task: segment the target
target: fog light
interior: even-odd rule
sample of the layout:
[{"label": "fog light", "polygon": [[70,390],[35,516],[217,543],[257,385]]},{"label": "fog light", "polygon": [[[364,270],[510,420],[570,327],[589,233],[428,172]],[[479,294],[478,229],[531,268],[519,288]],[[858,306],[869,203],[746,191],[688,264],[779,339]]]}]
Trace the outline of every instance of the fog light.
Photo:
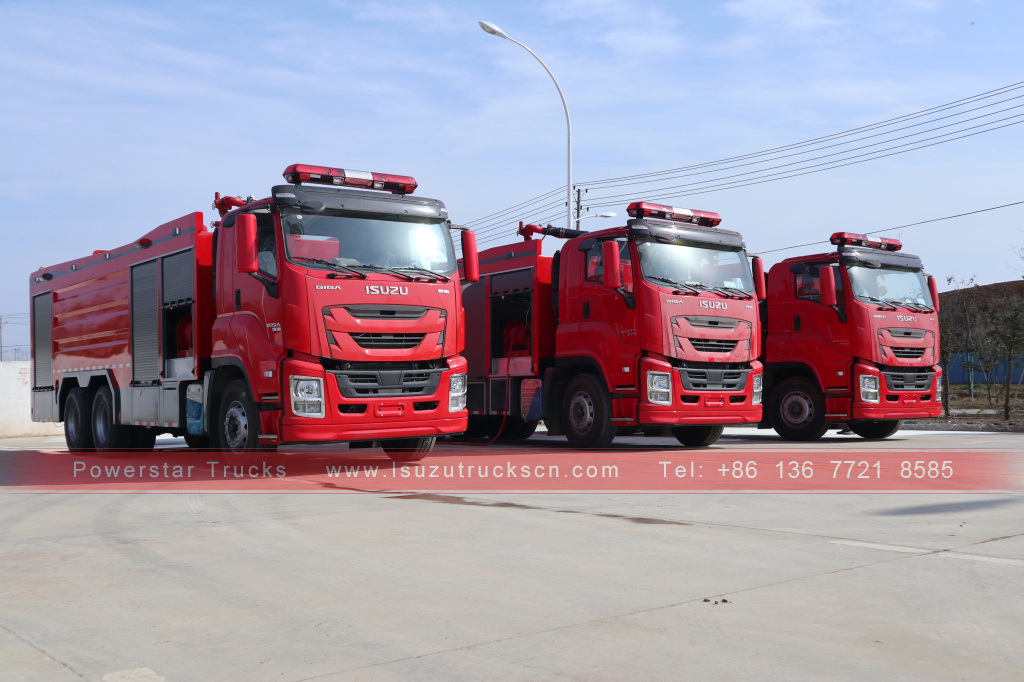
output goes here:
[{"label": "fog light", "polygon": [[753,376],[752,385],[752,405],[757,405],[761,404],[762,398],[763,375],[758,374]]},{"label": "fog light", "polygon": [[661,405],[672,405],[672,400],[671,377],[669,373],[661,372],[647,371],[647,394],[649,402]]},{"label": "fog light", "polygon": [[299,416],[319,418],[325,418],[323,380],[315,377],[291,376],[290,380],[291,392],[291,407],[293,414]]},{"label": "fog light", "polygon": [[879,403],[879,377],[874,375],[860,375],[859,380],[861,401],[869,403]]}]

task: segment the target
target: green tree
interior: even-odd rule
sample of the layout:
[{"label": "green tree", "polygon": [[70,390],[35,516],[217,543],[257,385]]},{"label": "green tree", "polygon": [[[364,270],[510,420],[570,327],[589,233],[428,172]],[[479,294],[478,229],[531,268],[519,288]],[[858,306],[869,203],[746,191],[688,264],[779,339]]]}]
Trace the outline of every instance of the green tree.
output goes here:
[{"label": "green tree", "polygon": [[1024,298],[1009,293],[992,301],[991,307],[986,310],[984,315],[989,325],[988,335],[1001,350],[1001,359],[1006,363],[1006,373],[1003,389],[1004,411],[1004,420],[1010,420],[1010,388],[1014,364],[1017,357],[1024,349]]}]

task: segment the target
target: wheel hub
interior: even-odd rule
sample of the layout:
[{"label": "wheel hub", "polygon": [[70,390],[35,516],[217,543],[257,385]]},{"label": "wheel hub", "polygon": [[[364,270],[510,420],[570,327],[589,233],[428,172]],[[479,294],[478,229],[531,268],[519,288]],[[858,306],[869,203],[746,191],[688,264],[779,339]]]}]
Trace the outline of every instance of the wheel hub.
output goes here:
[{"label": "wheel hub", "polygon": [[594,424],[595,416],[594,404],[590,396],[586,393],[582,391],[575,394],[572,398],[569,405],[569,415],[570,425],[574,432],[580,434],[587,433]]},{"label": "wheel hub", "polygon": [[788,425],[792,427],[800,427],[805,425],[812,420],[814,413],[814,409],[813,402],[807,394],[800,392],[794,392],[786,395],[782,401],[781,410],[781,414]]},{"label": "wheel hub", "polygon": [[248,438],[248,421],[245,409],[240,402],[234,401],[228,407],[225,415],[224,428],[225,443],[230,450],[234,451],[239,451],[245,448]]}]

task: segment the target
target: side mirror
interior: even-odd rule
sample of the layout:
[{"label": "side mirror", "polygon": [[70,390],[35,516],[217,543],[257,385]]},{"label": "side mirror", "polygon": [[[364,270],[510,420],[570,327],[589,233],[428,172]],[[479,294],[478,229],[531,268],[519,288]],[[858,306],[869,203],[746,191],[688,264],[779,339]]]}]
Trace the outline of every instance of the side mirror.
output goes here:
[{"label": "side mirror", "polygon": [[835,279],[835,271],[831,266],[824,265],[819,268],[821,300],[822,304],[831,307],[837,306],[837,299]]},{"label": "side mirror", "polygon": [[928,276],[928,284],[929,290],[932,300],[932,306],[937,314],[940,309],[940,301],[937,286],[937,282],[933,276]]},{"label": "side mirror", "polygon": [[258,273],[258,261],[256,236],[257,226],[255,214],[242,214],[237,216],[235,225],[236,235],[236,257],[237,269],[239,273]]},{"label": "side mirror", "polygon": [[461,242],[463,257],[464,279],[469,282],[475,282],[479,281],[479,264],[475,231],[465,230],[461,232]]},{"label": "side mirror", "polygon": [[752,267],[755,291],[757,300],[762,301],[766,299],[766,286],[763,262],[761,258],[755,256],[752,260]]},{"label": "side mirror", "polygon": [[615,241],[605,241],[602,245],[603,271],[603,283],[606,288],[617,289],[622,286],[620,267],[620,258],[619,243]]}]

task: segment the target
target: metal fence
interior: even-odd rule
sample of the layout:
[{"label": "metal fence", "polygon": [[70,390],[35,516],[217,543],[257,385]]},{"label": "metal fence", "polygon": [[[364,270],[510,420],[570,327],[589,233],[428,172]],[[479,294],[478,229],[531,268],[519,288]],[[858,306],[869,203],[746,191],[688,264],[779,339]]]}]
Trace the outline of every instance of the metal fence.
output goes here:
[{"label": "metal fence", "polygon": [[[973,360],[973,354],[967,353],[953,353],[944,371],[948,374],[949,383],[954,384],[985,383],[986,379],[985,375],[977,369],[977,365]],[[1010,379],[1012,383],[1021,383],[1024,379],[1024,353],[1016,358],[1012,364]],[[995,383],[1005,383],[1007,375],[1007,364],[1004,360],[998,364],[989,380]]]}]

